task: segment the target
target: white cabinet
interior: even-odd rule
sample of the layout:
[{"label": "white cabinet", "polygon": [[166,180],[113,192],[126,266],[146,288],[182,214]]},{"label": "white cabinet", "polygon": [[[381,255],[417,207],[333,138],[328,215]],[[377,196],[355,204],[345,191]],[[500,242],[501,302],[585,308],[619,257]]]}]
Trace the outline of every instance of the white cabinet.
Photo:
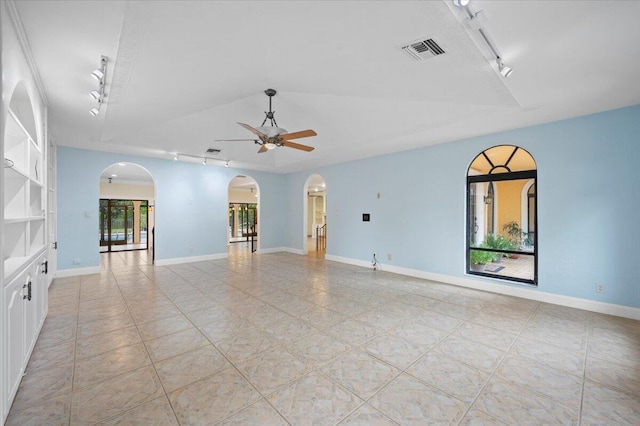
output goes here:
[{"label": "white cabinet", "polygon": [[7,110],[3,138],[0,148],[3,152],[3,169],[0,181],[2,185],[2,221],[0,231],[2,244],[1,248],[2,260],[0,318],[0,396],[0,425],[4,421],[16,393],[47,311],[48,275],[44,273],[47,255],[47,200],[48,190],[46,178],[47,167],[43,134],[37,130],[37,118],[24,86],[18,85]]},{"label": "white cabinet", "polygon": [[23,373],[23,367],[22,367],[25,351],[25,344],[24,321],[26,308],[26,304],[24,300],[24,286],[28,281],[28,277],[19,276],[8,286],[4,289],[7,306],[5,313],[6,317],[3,322],[4,326],[6,327],[5,334],[8,344],[2,346],[6,349],[5,356],[7,367],[6,374],[3,375],[5,383],[2,383],[7,391],[6,398],[5,407],[9,408],[19,384]]},{"label": "white cabinet", "polygon": [[47,289],[48,285],[46,255],[44,251],[4,288],[4,298],[6,305],[2,322],[7,343],[2,345],[6,362],[6,370],[2,377],[2,385],[6,391],[4,405],[8,409],[12,402],[19,385],[47,312]]}]

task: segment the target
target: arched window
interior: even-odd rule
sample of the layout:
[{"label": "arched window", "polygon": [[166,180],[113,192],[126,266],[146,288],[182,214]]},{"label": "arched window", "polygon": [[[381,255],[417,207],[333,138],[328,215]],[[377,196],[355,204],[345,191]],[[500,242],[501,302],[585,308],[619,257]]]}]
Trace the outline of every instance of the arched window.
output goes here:
[{"label": "arched window", "polygon": [[467,243],[466,257],[467,273],[537,285],[537,197],[536,182],[537,174],[535,160],[526,150],[512,145],[500,145],[486,150],[479,154],[470,165],[467,176]]}]

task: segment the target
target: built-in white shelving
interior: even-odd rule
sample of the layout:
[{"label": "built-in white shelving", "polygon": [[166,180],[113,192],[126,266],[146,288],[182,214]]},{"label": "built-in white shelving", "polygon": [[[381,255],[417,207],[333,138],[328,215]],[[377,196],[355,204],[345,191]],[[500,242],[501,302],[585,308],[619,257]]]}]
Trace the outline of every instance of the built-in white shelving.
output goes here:
[{"label": "built-in white shelving", "polygon": [[45,160],[43,150],[35,137],[35,128],[28,130],[21,121],[18,114],[10,108],[5,127],[4,153],[3,157],[7,160],[3,163],[4,169],[4,221],[3,225],[4,243],[3,257],[4,265],[4,277],[7,282],[27,264],[36,255],[46,247],[46,234],[45,189],[43,175]]}]

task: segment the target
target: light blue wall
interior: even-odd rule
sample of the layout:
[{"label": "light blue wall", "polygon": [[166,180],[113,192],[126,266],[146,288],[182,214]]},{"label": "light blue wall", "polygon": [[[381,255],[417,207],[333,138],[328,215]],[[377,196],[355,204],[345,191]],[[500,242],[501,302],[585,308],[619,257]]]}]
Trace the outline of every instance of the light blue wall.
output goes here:
[{"label": "light blue wall", "polygon": [[256,179],[260,193],[260,249],[278,248],[287,245],[284,230],[286,219],[281,213],[285,200],[282,189],[287,179],[282,175],[181,162],[60,147],[58,151],[57,175],[58,195],[57,203],[58,223],[58,270],[99,266],[98,223],[99,179],[103,170],[114,163],[123,162],[135,163],[147,169],[155,179],[156,191],[155,207],[156,221],[156,259],[168,259],[226,253],[228,183],[237,174],[245,174]]},{"label": "light blue wall", "polygon": [[[314,172],[323,176],[327,185],[328,254],[369,261],[373,252],[379,253],[382,263],[457,277],[465,277],[465,185],[467,168],[474,157],[488,147],[503,144],[513,144],[528,150],[536,160],[538,168],[539,290],[552,293],[636,307],[640,307],[640,268],[636,265],[640,242],[640,105],[618,110],[373,158],[330,166],[288,176],[287,191],[291,213],[287,230],[289,247],[303,249],[303,197],[305,180]],[[605,283],[605,294],[595,293],[595,283]],[[371,213],[371,223],[362,222],[361,213]],[[392,254],[392,261],[385,260],[387,252]]]}]

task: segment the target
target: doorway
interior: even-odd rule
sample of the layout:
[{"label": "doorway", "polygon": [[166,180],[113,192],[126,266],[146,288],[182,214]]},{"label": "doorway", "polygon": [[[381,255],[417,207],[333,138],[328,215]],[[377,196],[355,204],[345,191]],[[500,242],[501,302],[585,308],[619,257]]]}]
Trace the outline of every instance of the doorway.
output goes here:
[{"label": "doorway", "polygon": [[98,229],[99,247],[101,253],[125,252],[135,252],[144,257],[147,263],[153,263],[155,250],[154,245],[155,211],[154,213],[155,189],[154,179],[148,171],[139,165],[130,163],[116,163],[106,168],[101,175],[100,182],[99,217]]},{"label": "doorway", "polygon": [[122,200],[100,199],[100,242],[101,252],[109,251],[142,250],[147,250],[149,247],[148,216],[148,200]]},{"label": "doorway", "polygon": [[305,250],[308,254],[316,256],[324,256],[326,251],[327,237],[327,190],[325,182],[321,175],[314,174],[309,177],[305,185],[304,220],[304,234],[305,238],[304,245]]},{"label": "doorway", "polygon": [[259,239],[259,189],[257,183],[253,178],[243,175],[238,175],[231,180],[228,189],[228,222],[227,241],[229,254],[248,253],[252,253],[258,251]]}]

